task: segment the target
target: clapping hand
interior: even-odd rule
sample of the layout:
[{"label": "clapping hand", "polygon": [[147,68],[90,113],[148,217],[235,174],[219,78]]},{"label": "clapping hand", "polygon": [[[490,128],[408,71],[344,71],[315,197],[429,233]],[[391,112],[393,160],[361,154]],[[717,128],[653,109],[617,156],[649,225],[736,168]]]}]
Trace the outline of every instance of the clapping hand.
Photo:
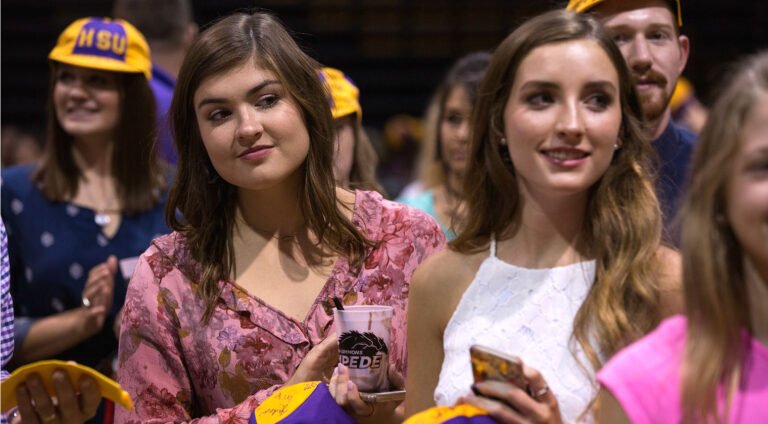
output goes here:
[{"label": "clapping hand", "polygon": [[115,282],[114,278],[117,271],[117,260],[115,256],[109,256],[106,261],[93,267],[89,272],[85,287],[82,293],[82,303],[84,307],[85,320],[84,321],[84,331],[88,334],[92,335],[100,331],[112,306]]}]

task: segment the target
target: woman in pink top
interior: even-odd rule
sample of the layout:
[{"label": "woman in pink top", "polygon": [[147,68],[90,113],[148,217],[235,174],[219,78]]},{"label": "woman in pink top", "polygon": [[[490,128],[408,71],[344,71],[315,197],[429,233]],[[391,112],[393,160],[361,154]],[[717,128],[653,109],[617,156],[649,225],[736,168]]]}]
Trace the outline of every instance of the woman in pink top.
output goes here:
[{"label": "woman in pink top", "polygon": [[691,186],[684,211],[682,249],[687,317],[677,316],[664,321],[657,330],[618,354],[599,373],[598,378],[604,389],[600,396],[600,423],[632,422],[636,424],[692,422],[768,423],[768,51],[743,62],[717,102],[699,139],[693,164]]},{"label": "woman in pink top", "polygon": [[[155,240],[139,261],[128,291],[120,338],[119,380],[136,403],[133,411],[117,410],[116,422],[247,422],[255,407],[282,385],[329,378],[338,361],[330,299],[337,296],[347,304],[378,304],[394,306],[392,344],[389,350],[393,368],[405,374],[405,313],[411,273],[423,259],[443,247],[445,241],[439,226],[424,213],[383,199],[376,193],[335,188],[332,170],[334,131],[329,107],[315,70],[320,66],[303,53],[279,22],[268,14],[230,15],[209,28],[190,49],[181,69],[170,114],[179,155],[178,175],[168,203],[167,217],[175,232]],[[392,416],[394,407],[380,407],[361,410],[351,403],[351,414],[375,413],[371,420],[384,421]]]}]

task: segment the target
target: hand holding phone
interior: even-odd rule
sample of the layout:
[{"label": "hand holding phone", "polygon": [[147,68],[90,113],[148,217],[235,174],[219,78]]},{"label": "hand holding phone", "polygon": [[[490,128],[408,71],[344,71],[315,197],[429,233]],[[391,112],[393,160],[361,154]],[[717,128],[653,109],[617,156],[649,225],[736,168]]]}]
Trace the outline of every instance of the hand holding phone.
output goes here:
[{"label": "hand holding phone", "polygon": [[470,355],[474,382],[477,383],[484,381],[499,381],[512,384],[524,390],[527,390],[527,383],[523,373],[522,361],[518,357],[511,356],[494,349],[479,345],[472,345],[470,348]]},{"label": "hand holding phone", "polygon": [[[490,414],[497,422],[508,422],[511,412],[527,421],[563,423],[557,399],[551,391],[542,375],[535,369],[531,367],[526,367],[527,377],[524,373],[521,359],[487,347],[476,345],[470,347],[470,354],[474,379],[472,390],[475,396],[468,396],[464,398],[463,402],[488,411],[496,411]],[[528,396],[519,396],[510,384],[526,392]],[[477,384],[490,381],[495,381],[501,383],[493,383]]]}]

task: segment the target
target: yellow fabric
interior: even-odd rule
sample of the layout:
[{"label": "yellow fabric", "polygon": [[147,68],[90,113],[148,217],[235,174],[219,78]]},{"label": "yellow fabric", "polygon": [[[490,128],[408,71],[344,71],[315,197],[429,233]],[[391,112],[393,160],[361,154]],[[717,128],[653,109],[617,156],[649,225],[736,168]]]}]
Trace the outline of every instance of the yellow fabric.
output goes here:
[{"label": "yellow fabric", "polygon": [[402,424],[438,424],[457,417],[471,417],[481,415],[487,415],[487,412],[483,410],[470,405],[463,404],[450,407],[448,406],[439,406],[433,407],[412,416]]},{"label": "yellow fabric", "polygon": [[257,423],[262,424],[275,424],[287,417],[306,401],[308,397],[312,394],[320,382],[314,381],[295,384],[281,389],[273,394],[257,407],[254,413]]},{"label": "yellow fabric", "polygon": [[[606,0],[570,0],[565,9],[580,13],[584,12],[592,8],[598,4],[603,2]],[[682,26],[682,17],[680,0],[676,0],[677,12],[677,22],[678,26]]]},{"label": "yellow fabric", "polygon": [[693,88],[691,84],[686,78],[680,77],[677,82],[675,89],[672,96],[670,100],[670,108],[673,113],[679,109],[693,94]]},{"label": "yellow fabric", "polygon": [[[68,26],[60,35],[56,45],[49,54],[49,59],[71,65],[101,70],[134,73],[143,73],[147,79],[151,79],[151,66],[150,49],[143,35],[132,25],[126,21],[118,19],[88,17],[79,19]],[[93,29],[94,24],[100,26],[99,30]],[[84,52],[87,48],[91,52]]]},{"label": "yellow fabric", "polygon": [[362,112],[359,100],[359,89],[354,85],[350,79],[346,77],[342,71],[330,67],[326,67],[319,71],[320,77],[327,89],[330,96],[329,101],[333,118],[336,119],[355,113],[359,121],[362,119]]}]

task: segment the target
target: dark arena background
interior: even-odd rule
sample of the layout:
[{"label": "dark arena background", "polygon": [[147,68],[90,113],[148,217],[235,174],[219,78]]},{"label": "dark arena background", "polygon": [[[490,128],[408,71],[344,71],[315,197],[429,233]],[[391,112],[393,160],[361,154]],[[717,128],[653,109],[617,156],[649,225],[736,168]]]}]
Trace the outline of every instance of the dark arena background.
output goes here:
[{"label": "dark arena background", "polygon": [[[288,26],[308,53],[324,64],[341,69],[360,87],[364,123],[371,133],[385,164],[389,148],[402,148],[401,142],[386,140],[404,121],[391,118],[401,115],[420,118],[432,91],[452,61],[472,50],[492,50],[510,31],[527,18],[552,8],[563,7],[564,0],[314,0],[266,0],[257,2],[232,0],[192,0],[195,19],[202,29],[212,21],[233,11],[257,7],[273,12]],[[44,123],[48,71],[47,54],[66,25],[81,16],[110,16],[112,2],[102,0],[63,0],[51,1],[3,0],[2,5],[2,122],[39,132]],[[683,32],[691,38],[691,55],[684,75],[692,82],[698,97],[706,106],[710,103],[714,90],[730,62],[743,55],[768,48],[768,0],[683,0]]]}]

